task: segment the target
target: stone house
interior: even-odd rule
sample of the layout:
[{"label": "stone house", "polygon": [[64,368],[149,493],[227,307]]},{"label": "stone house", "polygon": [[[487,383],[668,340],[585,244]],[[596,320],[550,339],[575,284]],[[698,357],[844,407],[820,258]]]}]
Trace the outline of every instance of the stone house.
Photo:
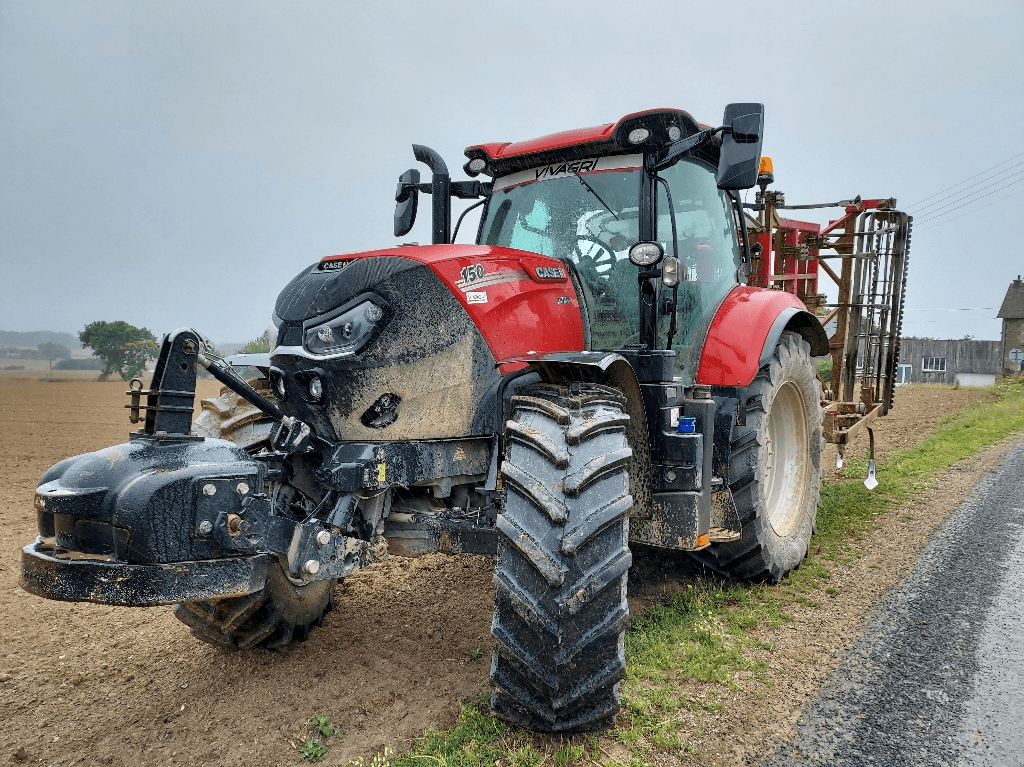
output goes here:
[{"label": "stone house", "polygon": [[1001,346],[1001,362],[1002,372],[1006,375],[1024,371],[1024,284],[1019,274],[1017,279],[1010,284],[996,318],[1002,319]]}]

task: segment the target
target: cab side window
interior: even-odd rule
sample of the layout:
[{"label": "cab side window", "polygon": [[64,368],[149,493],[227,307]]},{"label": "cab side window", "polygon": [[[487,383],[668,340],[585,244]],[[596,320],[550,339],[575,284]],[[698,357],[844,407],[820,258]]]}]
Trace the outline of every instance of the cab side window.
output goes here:
[{"label": "cab side window", "polygon": [[[696,161],[684,159],[659,174],[670,187],[675,220],[680,271],[677,310],[677,332],[672,344],[677,352],[677,372],[685,383],[693,383],[701,348],[713,315],[719,304],[737,283],[736,276],[740,258],[732,203],[727,194],[717,188],[713,171]],[[663,186],[658,184],[657,236],[667,255],[673,255],[672,228],[669,201]]]}]

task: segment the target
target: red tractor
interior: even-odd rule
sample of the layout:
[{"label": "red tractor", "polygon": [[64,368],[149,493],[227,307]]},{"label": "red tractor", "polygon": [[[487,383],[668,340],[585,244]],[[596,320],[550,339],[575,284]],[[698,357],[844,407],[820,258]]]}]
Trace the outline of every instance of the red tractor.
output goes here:
[{"label": "red tractor", "polygon": [[[332,605],[337,581],[392,552],[409,557],[437,550],[496,555],[492,708],[502,718],[542,732],[576,732],[607,726],[617,713],[625,668],[626,584],[633,543],[691,552],[709,568],[737,578],[778,581],[802,563],[814,530],[821,475],[823,397],[814,360],[831,352],[822,323],[805,305],[809,277],[798,278],[801,294],[746,284],[771,257],[777,199],[759,199],[762,222],[748,218],[737,192],[758,184],[764,112],[760,104],[733,104],[718,129],[699,124],[684,110],[660,109],[628,115],[615,123],[522,141],[467,148],[469,181],[451,181],[443,159],[425,146],[413,150],[433,175],[425,184],[414,169],[400,176],[394,235],[411,231],[420,194],[431,194],[432,245],[409,243],[370,252],[330,256],[304,269],[277,298],[273,351],[240,361],[262,372],[246,383],[191,329],[166,335],[149,390],[132,382],[131,421],[144,423],[128,443],[60,462],[44,474],[35,498],[40,535],[23,553],[23,587],[44,597],[125,605],[169,604],[198,638],[224,648],[279,647],[303,638]],[[482,214],[475,245],[451,244],[451,197],[481,198]],[[192,424],[196,372],[204,366],[226,386]],[[843,242],[818,232],[813,248],[846,247],[853,235]]]}]

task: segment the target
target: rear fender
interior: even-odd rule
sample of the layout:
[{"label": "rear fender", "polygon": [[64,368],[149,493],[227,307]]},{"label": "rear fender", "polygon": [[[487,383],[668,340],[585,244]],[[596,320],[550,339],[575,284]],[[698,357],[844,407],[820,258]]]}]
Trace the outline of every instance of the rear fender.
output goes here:
[{"label": "rear fender", "polygon": [[717,311],[709,329],[702,351],[696,378],[698,384],[716,386],[747,386],[762,366],[768,363],[783,332],[787,330],[798,332],[810,344],[812,356],[826,356],[829,350],[828,337],[819,320],[804,308],[803,303],[795,296],[787,292],[746,286],[738,286],[730,292]]},{"label": "rear fender", "polygon": [[829,352],[829,343],[827,334],[817,317],[805,309],[799,309],[791,307],[786,309],[776,318],[764,343],[759,361],[759,368],[769,363],[783,332],[788,331],[798,332],[811,347],[811,355],[817,357],[825,357]]}]

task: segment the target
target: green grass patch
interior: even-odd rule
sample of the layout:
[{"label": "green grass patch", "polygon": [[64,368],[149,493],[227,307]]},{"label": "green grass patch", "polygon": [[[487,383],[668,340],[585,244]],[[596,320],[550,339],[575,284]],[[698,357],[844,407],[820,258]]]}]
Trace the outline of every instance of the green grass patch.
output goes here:
[{"label": "green grass patch", "polygon": [[[851,456],[841,475],[846,481],[827,483],[822,490],[822,506],[818,515],[818,534],[814,540],[814,549],[822,559],[840,560],[849,555],[854,541],[870,538],[876,516],[895,507],[931,485],[936,476],[956,463],[1024,429],[1024,376],[998,381],[988,397],[942,419],[933,432],[915,447],[894,453],[887,461],[880,463],[877,478],[880,485],[873,491],[866,490],[861,481],[867,473],[867,453],[863,457]],[[797,584],[807,577],[804,567],[787,580]],[[904,520],[911,521],[913,515],[904,515]]]},{"label": "green grass patch", "polygon": [[[716,712],[723,707],[719,693],[736,688],[739,675],[748,674],[769,688],[768,665],[760,656],[774,651],[773,645],[750,636],[759,627],[775,628],[793,618],[786,609],[793,604],[815,607],[840,592],[829,584],[829,567],[853,561],[871,541],[877,517],[930,486],[940,472],[1013,434],[1024,431],[1024,375],[998,382],[984,399],[948,416],[916,447],[896,452],[878,466],[879,487],[870,492],[861,484],[867,469],[866,457],[851,456],[839,480],[824,484],[812,552],[799,569],[777,587],[698,580],[633,619],[626,636],[627,676],[623,683],[623,707],[616,727],[600,736],[552,737],[523,732],[492,719],[484,699],[464,707],[458,725],[446,732],[430,731],[416,741],[410,752],[389,759],[395,767],[418,765],[527,767],[542,764],[641,767],[658,752],[670,751],[682,758],[701,755],[689,742],[703,733],[684,730],[686,711]],[[616,742],[630,748],[629,761],[616,761],[603,746]]]}]

